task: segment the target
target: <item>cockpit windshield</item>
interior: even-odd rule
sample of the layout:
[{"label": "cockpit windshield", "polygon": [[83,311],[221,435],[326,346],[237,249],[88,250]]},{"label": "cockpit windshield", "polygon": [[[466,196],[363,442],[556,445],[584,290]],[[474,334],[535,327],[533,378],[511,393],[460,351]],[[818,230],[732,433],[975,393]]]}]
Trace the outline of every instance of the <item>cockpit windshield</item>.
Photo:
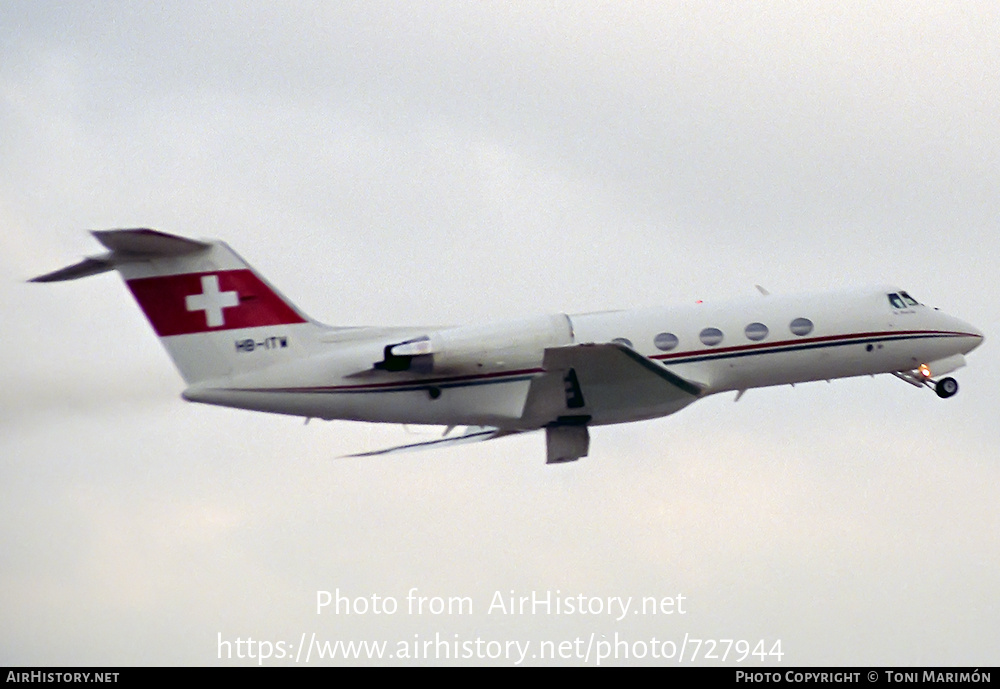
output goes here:
[{"label": "cockpit windshield", "polygon": [[903,309],[914,306],[919,306],[920,304],[905,291],[901,291],[897,293],[889,293],[887,296],[891,306],[895,309]]}]

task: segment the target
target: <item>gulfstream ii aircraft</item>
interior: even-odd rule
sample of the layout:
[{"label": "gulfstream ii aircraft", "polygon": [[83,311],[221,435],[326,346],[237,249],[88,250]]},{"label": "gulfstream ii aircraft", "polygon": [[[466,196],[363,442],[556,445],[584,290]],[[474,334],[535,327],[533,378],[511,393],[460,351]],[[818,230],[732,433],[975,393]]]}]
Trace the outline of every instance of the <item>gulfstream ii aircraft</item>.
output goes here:
[{"label": "gulfstream ii aircraft", "polygon": [[589,452],[589,426],[637,421],[671,414],[710,394],[761,387],[887,373],[946,398],[958,392],[955,379],[943,376],[966,364],[963,356],[982,343],[983,334],[972,325],[922,304],[897,287],[797,296],[761,295],[738,302],[575,315],[557,314],[491,324],[448,327],[330,327],[308,318],[222,241],[185,238],[148,229],[125,229],[93,232],[107,252],[32,280],[39,283],[69,280],[117,269],[187,384],[182,397],[195,402],[313,418],[448,426],[442,438],[355,456],[482,440],[544,428],[548,463],[575,461]]}]

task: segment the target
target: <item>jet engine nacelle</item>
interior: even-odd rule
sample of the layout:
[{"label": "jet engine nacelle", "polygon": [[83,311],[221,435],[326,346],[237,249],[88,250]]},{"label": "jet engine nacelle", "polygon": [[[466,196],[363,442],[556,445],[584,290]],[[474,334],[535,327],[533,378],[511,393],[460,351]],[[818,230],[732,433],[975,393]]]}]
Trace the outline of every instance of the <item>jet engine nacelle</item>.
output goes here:
[{"label": "jet engine nacelle", "polygon": [[540,365],[546,348],[571,344],[573,339],[571,325],[568,316],[560,314],[494,324],[465,326],[443,329],[415,338],[385,346],[383,360],[375,364],[376,368],[388,371],[409,371],[419,373],[463,373],[536,367]]}]

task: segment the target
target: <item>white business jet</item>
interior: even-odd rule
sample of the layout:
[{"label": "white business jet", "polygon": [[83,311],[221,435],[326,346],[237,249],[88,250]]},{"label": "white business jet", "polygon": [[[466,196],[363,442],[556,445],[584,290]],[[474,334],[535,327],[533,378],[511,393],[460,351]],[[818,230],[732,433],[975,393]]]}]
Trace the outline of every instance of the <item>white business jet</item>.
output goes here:
[{"label": "white business jet", "polygon": [[637,421],[672,414],[706,395],[752,388],[887,373],[946,398],[958,392],[955,379],[943,376],[966,364],[963,356],[981,343],[984,335],[972,325],[922,304],[897,287],[801,296],[772,296],[760,287],[761,297],[736,302],[576,315],[557,314],[492,324],[449,327],[330,327],[308,318],[222,241],[189,239],[145,228],[93,232],[107,252],[32,280],[36,282],[64,281],[118,269],[187,384],[183,398],[196,402],[314,418],[448,426],[442,438],[356,456],[475,441],[545,429],[548,463],[572,461],[588,455],[589,426]]}]

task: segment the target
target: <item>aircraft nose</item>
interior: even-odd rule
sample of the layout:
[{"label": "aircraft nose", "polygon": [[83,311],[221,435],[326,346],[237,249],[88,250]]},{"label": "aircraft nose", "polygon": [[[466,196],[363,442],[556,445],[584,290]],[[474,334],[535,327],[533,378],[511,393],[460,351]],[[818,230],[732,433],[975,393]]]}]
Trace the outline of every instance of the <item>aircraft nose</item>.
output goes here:
[{"label": "aircraft nose", "polygon": [[968,353],[983,343],[984,333],[970,323],[940,311],[936,311],[940,320],[938,321],[940,329],[949,331],[954,338],[959,351],[964,354]]},{"label": "aircraft nose", "polygon": [[962,331],[966,336],[970,345],[968,351],[976,348],[984,341],[984,334],[981,330],[970,324],[963,321],[960,322]]}]

